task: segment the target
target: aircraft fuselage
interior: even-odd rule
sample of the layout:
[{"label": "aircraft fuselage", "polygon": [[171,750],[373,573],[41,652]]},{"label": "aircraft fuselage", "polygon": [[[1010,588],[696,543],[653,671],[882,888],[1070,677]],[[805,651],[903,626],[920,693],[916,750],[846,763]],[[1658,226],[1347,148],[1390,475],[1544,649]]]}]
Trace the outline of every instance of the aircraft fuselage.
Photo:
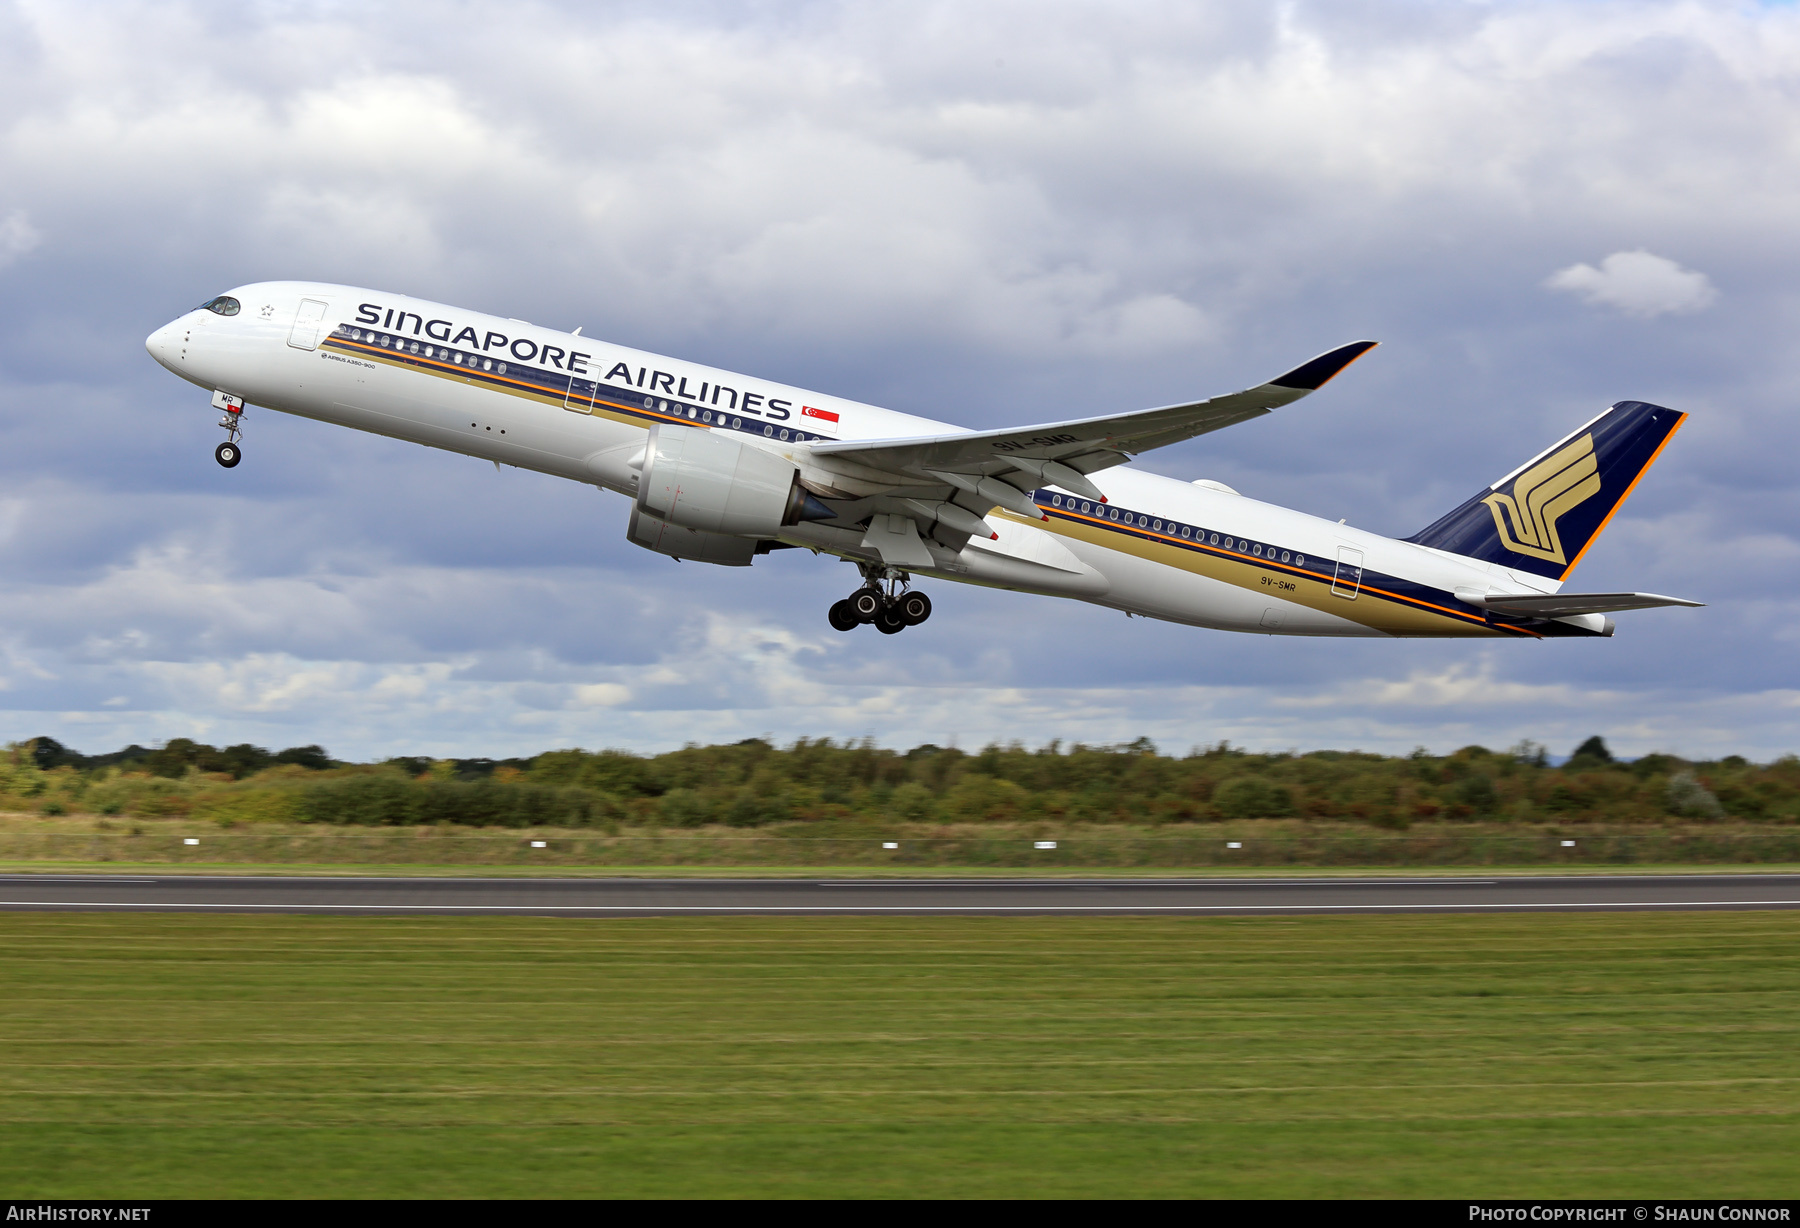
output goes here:
[{"label": "aircraft fuselage", "polygon": [[[530,324],[393,294],[338,285],[271,281],[231,290],[242,309],[230,317],[197,308],[155,332],[146,345],[158,362],[203,389],[231,394],[251,404],[635,495],[647,433],[661,423],[739,436],[792,462],[809,486],[853,501],[859,494],[856,468],[812,451],[820,442],[941,436],[960,427]],[[913,566],[910,573],[1083,600],[1138,615],[1209,628],[1280,635],[1541,637],[1611,633],[1611,622],[1596,614],[1537,620],[1506,619],[1456,596],[1459,590],[1555,594],[1557,581],[1383,536],[1229,492],[1120,465],[1091,475],[1106,503],[1047,484],[1028,494],[1044,521],[999,508],[987,515],[999,538],[972,537],[958,551],[931,544],[931,566]],[[780,542],[870,563],[861,532],[824,522],[783,526]]]}]

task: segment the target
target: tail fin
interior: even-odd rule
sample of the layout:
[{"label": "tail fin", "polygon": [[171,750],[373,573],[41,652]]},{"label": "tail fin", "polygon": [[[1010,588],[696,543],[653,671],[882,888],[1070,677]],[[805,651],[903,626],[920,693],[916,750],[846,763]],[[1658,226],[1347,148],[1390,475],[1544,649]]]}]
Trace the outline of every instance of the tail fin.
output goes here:
[{"label": "tail fin", "polygon": [[1561,581],[1576,564],[1687,416],[1682,413],[1642,402],[1626,401],[1616,405],[1406,541]]}]

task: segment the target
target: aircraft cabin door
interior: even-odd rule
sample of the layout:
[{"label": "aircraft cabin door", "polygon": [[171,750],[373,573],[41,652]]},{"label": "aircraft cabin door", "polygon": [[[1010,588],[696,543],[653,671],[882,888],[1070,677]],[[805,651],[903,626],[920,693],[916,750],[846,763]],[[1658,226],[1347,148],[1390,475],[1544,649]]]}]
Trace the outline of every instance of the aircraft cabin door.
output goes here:
[{"label": "aircraft cabin door", "polygon": [[1358,596],[1362,577],[1363,552],[1355,548],[1340,545],[1331,588],[1333,594],[1353,601]]},{"label": "aircraft cabin door", "polygon": [[593,403],[597,388],[597,380],[580,376],[572,376],[568,390],[565,397],[564,408],[572,412],[591,414],[593,410]]},{"label": "aircraft cabin door", "polygon": [[319,333],[329,306],[324,300],[302,299],[291,330],[288,344],[292,347],[310,351],[317,349]]}]

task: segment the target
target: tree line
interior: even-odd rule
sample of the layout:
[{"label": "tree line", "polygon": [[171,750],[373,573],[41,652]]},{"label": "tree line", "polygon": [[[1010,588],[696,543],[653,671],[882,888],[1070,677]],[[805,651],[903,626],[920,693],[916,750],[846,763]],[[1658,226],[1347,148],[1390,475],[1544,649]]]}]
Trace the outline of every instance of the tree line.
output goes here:
[{"label": "tree line", "polygon": [[1254,819],[1315,819],[1403,828],[1420,821],[1711,821],[1800,822],[1800,761],[1792,755],[1761,765],[1737,756],[1693,762],[1661,753],[1621,762],[1596,735],[1554,767],[1545,748],[1529,741],[1502,752],[1472,745],[1446,755],[1387,756],[1362,752],[1252,753],[1222,743],[1180,755],[1162,754],[1147,738],[1119,745],[991,745],[975,751],[926,744],[902,751],[861,742],[803,739],[783,747],[759,738],[643,756],[624,750],[552,750],[531,758],[438,760],[405,756],[374,763],[339,762],[315,745],[272,751],[246,744],[218,748],[188,739],[88,757],[46,737],[10,744],[0,762],[0,809],[23,812],[391,826],[450,824],[472,827],[749,827],[838,820],[957,824],[1029,821],[1144,825]]}]

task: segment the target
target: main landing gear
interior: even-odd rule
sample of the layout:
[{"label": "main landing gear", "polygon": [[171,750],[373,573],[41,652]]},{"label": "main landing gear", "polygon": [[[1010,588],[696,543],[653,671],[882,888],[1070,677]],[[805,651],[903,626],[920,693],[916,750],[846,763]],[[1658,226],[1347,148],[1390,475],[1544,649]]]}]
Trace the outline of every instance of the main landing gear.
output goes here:
[{"label": "main landing gear", "polygon": [[864,566],[865,585],[846,598],[835,603],[829,608],[828,619],[834,629],[847,632],[862,624],[871,623],[883,634],[896,634],[907,627],[924,623],[931,614],[932,604],[928,595],[907,588],[908,579],[905,573],[875,565]]},{"label": "main landing gear", "polygon": [[239,441],[241,437],[241,423],[244,407],[242,398],[221,391],[214,394],[213,405],[224,412],[218,425],[228,432],[229,440],[218,445],[214,453],[216,461],[223,467],[230,468],[237,466],[243,457]]}]

